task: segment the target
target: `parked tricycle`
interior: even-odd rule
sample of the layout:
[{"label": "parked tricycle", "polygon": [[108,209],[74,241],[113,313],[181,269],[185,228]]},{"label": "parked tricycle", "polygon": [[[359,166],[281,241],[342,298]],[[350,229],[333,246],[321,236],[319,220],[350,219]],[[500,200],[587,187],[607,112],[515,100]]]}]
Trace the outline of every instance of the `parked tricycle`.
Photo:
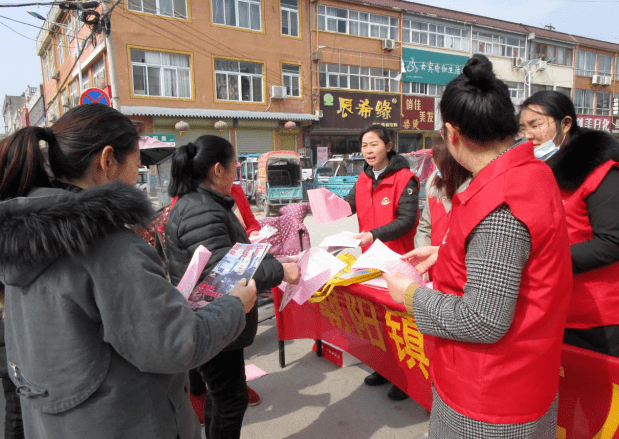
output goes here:
[{"label": "parked tricycle", "polygon": [[300,157],[295,151],[273,151],[262,154],[258,160],[258,181],[256,191],[256,204],[264,210],[265,216],[269,216],[272,211],[282,206],[303,201],[302,182],[302,171]]}]

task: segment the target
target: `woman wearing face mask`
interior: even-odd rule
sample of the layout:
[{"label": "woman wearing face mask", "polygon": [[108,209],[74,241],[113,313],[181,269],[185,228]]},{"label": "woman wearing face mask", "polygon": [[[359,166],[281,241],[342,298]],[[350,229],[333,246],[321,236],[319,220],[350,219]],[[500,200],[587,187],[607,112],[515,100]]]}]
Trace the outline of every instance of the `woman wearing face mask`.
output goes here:
[{"label": "woman wearing face mask", "polygon": [[436,260],[434,289],[424,288],[402,274],[384,274],[394,301],[405,305],[408,313],[413,315],[420,332],[436,337],[431,367],[433,398],[429,438],[469,438],[552,439],[556,436],[559,378],[563,331],[572,284],[568,239],[559,190],[549,168],[534,157],[531,142],[515,142],[518,126],[507,85],[495,77],[488,59],[479,53],[468,60],[461,74],[447,85],[441,98],[440,109],[444,125],[441,130],[450,153],[473,177],[467,189],[455,195],[445,242],[439,247],[422,247],[409,253],[419,269]]},{"label": "woman wearing face mask", "polygon": [[564,342],[613,356],[619,357],[619,166],[619,143],[607,132],[586,129],[578,126],[573,105],[568,97],[556,91],[543,91],[535,94],[523,102],[520,114],[520,129],[522,134],[533,141],[535,156],[547,162],[553,172],[562,194],[568,227],[574,277],[574,289],[571,300]]},{"label": "woman wearing face mask", "polygon": [[[419,181],[411,171],[408,161],[394,151],[390,136],[385,127],[375,124],[364,129],[360,135],[361,151],[366,162],[363,173],[359,177],[354,187],[344,199],[350,204],[353,215],[356,211],[358,219],[362,250],[366,251],[375,239],[379,239],[395,252],[402,254],[414,249],[414,238],[418,217]],[[389,382],[375,371],[364,380],[367,385],[376,386]],[[394,385],[387,395],[394,400],[403,400],[409,396]]]}]

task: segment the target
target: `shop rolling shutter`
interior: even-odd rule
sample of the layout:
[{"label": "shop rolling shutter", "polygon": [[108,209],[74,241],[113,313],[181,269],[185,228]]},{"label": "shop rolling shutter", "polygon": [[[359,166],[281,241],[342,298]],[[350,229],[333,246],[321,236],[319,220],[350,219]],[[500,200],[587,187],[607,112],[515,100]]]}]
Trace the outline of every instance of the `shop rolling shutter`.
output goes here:
[{"label": "shop rolling shutter", "polygon": [[236,138],[237,154],[258,153],[268,152],[273,150],[273,131],[269,130],[236,130]]},{"label": "shop rolling shutter", "polygon": [[197,138],[203,135],[213,135],[225,138],[226,140],[230,140],[230,131],[228,130],[218,131],[220,130],[216,130],[202,129],[198,128],[196,129],[191,129],[185,132],[184,136],[179,136],[178,132],[175,132],[176,136],[176,147],[181,146],[186,144],[190,142],[194,142]]},{"label": "shop rolling shutter", "polygon": [[294,135],[281,135],[280,133],[280,148],[281,150],[285,150],[296,151],[296,140],[295,142],[296,136]]}]

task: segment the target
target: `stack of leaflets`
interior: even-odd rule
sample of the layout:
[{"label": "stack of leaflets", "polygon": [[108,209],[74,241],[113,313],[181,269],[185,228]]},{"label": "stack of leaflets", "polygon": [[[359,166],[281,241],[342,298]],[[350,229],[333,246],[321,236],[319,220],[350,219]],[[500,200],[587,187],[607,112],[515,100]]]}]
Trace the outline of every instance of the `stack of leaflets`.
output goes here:
[{"label": "stack of leaflets", "polygon": [[220,297],[228,293],[238,284],[241,279],[246,279],[248,283],[254,275],[261,262],[270,249],[271,245],[267,243],[249,244],[244,244],[236,243],[229,251],[219,262],[204,279],[198,287],[202,293],[215,297]]}]

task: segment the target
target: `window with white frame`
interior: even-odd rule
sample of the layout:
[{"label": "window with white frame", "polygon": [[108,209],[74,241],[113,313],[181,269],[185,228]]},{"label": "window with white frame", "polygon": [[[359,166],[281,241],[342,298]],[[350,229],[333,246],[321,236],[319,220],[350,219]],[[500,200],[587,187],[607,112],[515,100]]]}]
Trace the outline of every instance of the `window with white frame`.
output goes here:
[{"label": "window with white frame", "polygon": [[403,19],[403,43],[412,43],[469,52],[469,30],[456,27],[437,24],[409,19]]},{"label": "window with white frame", "polygon": [[286,88],[287,92],[287,96],[300,97],[300,66],[298,65],[282,64],[282,83]]},{"label": "window with white frame", "polygon": [[402,83],[402,94],[420,94],[432,96],[441,96],[445,88],[445,85],[441,85],[420,83],[404,81]]},{"label": "window with white frame", "polygon": [[619,57],[618,55],[615,59],[615,80],[618,81],[619,81]]},{"label": "window with white frame", "polygon": [[69,105],[72,107],[77,106],[79,103],[78,86],[78,81],[76,80],[70,84],[69,89]]},{"label": "window with white frame", "polygon": [[398,18],[362,12],[351,10],[320,5],[319,8],[319,30],[334,32],[345,34],[368,37],[398,40]]},{"label": "window with white frame", "polygon": [[571,67],[573,62],[573,49],[556,45],[536,42],[531,45],[531,59],[541,59],[546,61],[551,64],[561,65]]},{"label": "window with white frame", "polygon": [[512,82],[507,81],[505,82],[508,87],[510,94],[511,98],[516,99],[524,99],[524,83]]},{"label": "window with white frame", "polygon": [[49,64],[50,68],[51,75],[53,75],[56,68],[55,58],[54,49],[53,45],[50,45],[48,53]]},{"label": "window with white frame", "polygon": [[58,52],[59,64],[61,67],[65,60],[65,53],[64,34],[61,30],[58,30],[58,33],[56,34],[56,38],[58,45]]},{"label": "window with white frame", "polygon": [[299,9],[298,0],[281,0],[281,34],[290,36],[297,37],[299,36]]},{"label": "window with white frame", "polygon": [[50,66],[49,63],[49,56],[47,53],[42,56],[42,58],[44,69],[44,82],[47,82],[51,80]]},{"label": "window with white frame", "polygon": [[480,32],[473,32],[472,42],[473,46],[473,52],[504,57],[525,57],[525,38],[509,37],[499,35]]},{"label": "window with white frame", "polygon": [[577,51],[576,70],[576,74],[580,76],[592,76],[596,74],[596,65],[597,61],[595,53],[581,51]]},{"label": "window with white frame", "polygon": [[95,87],[99,88],[103,88],[107,85],[106,82],[105,66],[104,57],[102,56],[94,63],[92,68],[93,76],[93,83]]},{"label": "window with white frame", "polygon": [[88,72],[83,72],[82,77],[81,87],[81,91],[82,93],[90,88],[90,78]]},{"label": "window with white frame", "polygon": [[127,8],[132,11],[142,12],[152,14],[170,17],[181,18],[187,18],[187,5],[186,0],[127,0]]},{"label": "window with white frame", "polygon": [[595,111],[594,102],[594,91],[588,90],[584,90],[576,89],[575,92],[574,102],[575,110],[577,114],[589,115],[593,115]]},{"label": "window with white frame", "polygon": [[388,92],[398,92],[398,83],[397,76],[401,73],[397,70],[391,70],[378,68],[348,65],[328,64],[324,63],[320,65],[320,87],[329,88],[336,88],[356,90],[381,91]]},{"label": "window with white frame", "polygon": [[599,115],[606,116],[610,115],[611,97],[611,92],[597,92],[596,95],[597,105],[597,109],[596,114]]},{"label": "window with white frame", "polygon": [[215,59],[216,99],[220,100],[254,102],[263,102],[263,84],[264,78],[263,74],[264,68],[262,63],[258,63],[225,59]]},{"label": "window with white frame", "polygon": [[136,48],[130,48],[133,86],[133,93],[136,95],[177,98],[191,98],[191,89],[190,56],[186,54],[150,51]]},{"label": "window with white frame", "polygon": [[261,11],[261,0],[211,0],[212,6],[212,12],[213,22],[217,24],[254,30],[258,31],[262,30]]},{"label": "window with white frame", "polygon": [[598,57],[598,67],[597,74],[607,77],[611,77],[612,73],[612,57],[610,56],[600,54]]}]

